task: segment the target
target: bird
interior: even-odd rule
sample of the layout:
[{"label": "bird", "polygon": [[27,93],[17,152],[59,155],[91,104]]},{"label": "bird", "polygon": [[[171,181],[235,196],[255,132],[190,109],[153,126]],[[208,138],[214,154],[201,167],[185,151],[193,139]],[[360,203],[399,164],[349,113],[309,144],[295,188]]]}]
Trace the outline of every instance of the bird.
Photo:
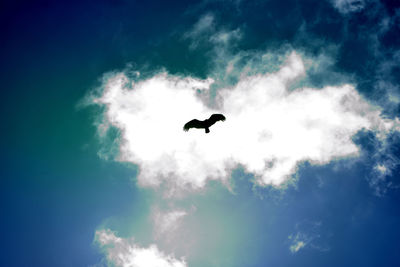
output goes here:
[{"label": "bird", "polygon": [[210,132],[209,127],[216,123],[218,121],[225,121],[226,119],[224,115],[222,114],[212,114],[209,119],[208,119],[202,121],[195,119],[192,120],[186,123],[183,128],[184,131],[189,131],[189,129],[194,128],[200,129],[204,128],[205,129],[205,133],[209,133]]}]

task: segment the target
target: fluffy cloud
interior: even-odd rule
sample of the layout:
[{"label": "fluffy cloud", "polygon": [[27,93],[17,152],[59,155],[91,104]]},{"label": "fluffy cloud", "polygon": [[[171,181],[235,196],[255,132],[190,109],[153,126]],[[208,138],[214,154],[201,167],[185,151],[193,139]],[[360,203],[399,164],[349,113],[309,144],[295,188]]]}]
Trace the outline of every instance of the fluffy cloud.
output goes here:
[{"label": "fluffy cloud", "polygon": [[184,260],[178,260],[170,255],[166,255],[162,252],[154,245],[147,248],[143,248],[134,243],[132,239],[125,239],[118,237],[110,230],[101,230],[96,232],[96,240],[103,250],[106,255],[107,261],[114,266],[128,267],[183,267],[188,266]]},{"label": "fluffy cloud", "polygon": [[[272,73],[241,75],[236,84],[228,88],[220,88],[213,98],[210,89],[213,83],[213,79],[200,80],[189,77],[178,77],[162,73],[138,82],[131,81],[124,73],[115,74],[105,80],[103,93],[93,101],[106,107],[105,114],[107,122],[121,130],[120,154],[117,160],[135,163],[140,167],[138,183],[143,186],[158,186],[163,183],[183,187],[202,188],[209,179],[228,181],[232,170],[239,165],[254,174],[256,182],[261,185],[283,185],[295,171],[300,162],[309,161],[314,164],[324,164],[339,158],[358,155],[358,148],[352,141],[353,135],[362,129],[377,131],[379,137],[384,137],[396,122],[382,118],[380,110],[370,104],[360,96],[353,86],[347,84],[335,87],[293,89],[298,81],[306,76],[302,58],[293,51],[279,70]],[[206,119],[213,113],[223,113],[228,120],[212,125],[210,134],[205,134],[203,130],[193,129],[186,133],[182,129],[184,123],[194,118]]]}]

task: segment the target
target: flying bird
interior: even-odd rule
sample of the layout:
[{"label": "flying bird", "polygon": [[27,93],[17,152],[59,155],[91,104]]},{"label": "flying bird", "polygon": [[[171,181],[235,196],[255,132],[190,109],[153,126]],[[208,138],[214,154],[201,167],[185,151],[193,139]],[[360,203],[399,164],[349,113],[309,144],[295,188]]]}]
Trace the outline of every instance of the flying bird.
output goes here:
[{"label": "flying bird", "polygon": [[209,127],[216,123],[218,121],[225,121],[226,117],[222,114],[212,114],[209,119],[202,121],[195,119],[192,120],[186,123],[183,128],[184,131],[188,131],[189,129],[194,128],[200,129],[203,128],[205,129],[205,133],[209,133],[210,132]]}]

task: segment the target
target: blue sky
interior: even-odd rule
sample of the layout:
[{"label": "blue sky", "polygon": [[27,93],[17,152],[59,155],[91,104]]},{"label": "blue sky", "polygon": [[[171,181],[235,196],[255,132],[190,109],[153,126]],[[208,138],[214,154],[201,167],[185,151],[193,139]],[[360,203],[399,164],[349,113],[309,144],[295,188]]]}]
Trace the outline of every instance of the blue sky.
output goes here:
[{"label": "blue sky", "polygon": [[[0,52],[2,91],[2,113],[0,186],[1,236],[1,266],[138,266],[399,266],[399,209],[400,105],[399,72],[400,49],[399,36],[400,4],[396,1],[356,0],[294,1],[150,1],[146,3],[120,0],[116,1],[8,1],[0,4],[0,17],[3,36]],[[225,113],[227,120],[214,125],[207,136],[201,131],[182,132],[183,123],[192,118],[204,119],[213,113]]]}]

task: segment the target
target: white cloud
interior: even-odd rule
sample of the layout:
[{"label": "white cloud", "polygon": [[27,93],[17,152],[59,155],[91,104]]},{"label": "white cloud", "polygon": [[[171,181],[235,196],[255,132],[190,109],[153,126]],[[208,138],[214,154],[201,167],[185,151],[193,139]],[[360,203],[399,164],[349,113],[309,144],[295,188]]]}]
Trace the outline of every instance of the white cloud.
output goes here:
[{"label": "white cloud", "polygon": [[[361,129],[375,130],[382,139],[392,126],[399,123],[381,117],[380,110],[370,104],[360,96],[353,86],[347,84],[336,87],[325,87],[321,89],[306,88],[290,89],[294,82],[306,76],[303,60],[293,51],[279,70],[272,73],[248,75],[239,75],[237,84],[229,88],[220,88],[215,99],[209,99],[209,89],[214,79],[200,80],[189,77],[177,77],[162,73],[136,83],[132,82],[122,73],[116,74],[105,81],[103,94],[93,102],[106,106],[106,118],[110,124],[120,129],[122,134],[121,138],[119,160],[137,164],[140,169],[138,181],[141,186],[157,186],[164,183],[181,187],[202,188],[209,179],[228,181],[232,169],[239,165],[255,175],[256,182],[261,185],[283,185],[295,171],[299,163],[307,160],[314,164],[324,164],[336,159],[357,155],[359,151],[351,137]],[[223,113],[228,120],[212,125],[210,135],[195,129],[185,133],[182,129],[184,123],[194,118],[203,119],[207,118],[213,113]]]},{"label": "white cloud", "polygon": [[147,248],[143,248],[134,243],[133,239],[126,239],[118,237],[110,230],[100,230],[96,232],[96,240],[103,250],[106,256],[107,261],[114,266],[129,267],[183,267],[187,266],[186,262],[182,259],[178,260],[171,255],[167,255],[161,251],[154,245],[152,245]]},{"label": "white cloud", "polygon": [[348,13],[361,11],[365,6],[365,0],[332,0],[332,3],[335,8],[338,9],[339,12],[343,14],[347,14]]}]

